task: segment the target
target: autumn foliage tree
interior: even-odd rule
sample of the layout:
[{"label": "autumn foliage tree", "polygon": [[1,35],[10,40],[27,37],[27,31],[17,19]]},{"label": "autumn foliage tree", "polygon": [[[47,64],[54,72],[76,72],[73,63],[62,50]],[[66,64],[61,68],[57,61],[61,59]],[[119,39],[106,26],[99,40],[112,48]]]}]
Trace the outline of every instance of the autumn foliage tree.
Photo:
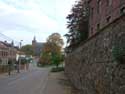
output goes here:
[{"label": "autumn foliage tree", "polygon": [[89,11],[88,2],[87,4],[86,0],[81,0],[77,2],[76,2],[73,7],[72,6],[71,12],[66,18],[68,19],[67,23],[67,27],[69,30],[70,31],[66,34],[65,35],[66,39],[67,37],[67,42],[68,46],[67,49],[72,50],[76,48],[81,42],[85,41],[88,37],[88,29],[89,15]]},{"label": "autumn foliage tree", "polygon": [[62,39],[60,34],[58,33],[54,33],[50,35],[47,39],[47,41],[44,45],[41,55],[41,63],[44,64],[51,64],[51,63],[55,64],[55,61],[58,66],[57,62],[58,63],[60,61],[56,59],[61,59],[59,57],[61,56],[61,52],[63,44],[64,44],[63,39]]}]

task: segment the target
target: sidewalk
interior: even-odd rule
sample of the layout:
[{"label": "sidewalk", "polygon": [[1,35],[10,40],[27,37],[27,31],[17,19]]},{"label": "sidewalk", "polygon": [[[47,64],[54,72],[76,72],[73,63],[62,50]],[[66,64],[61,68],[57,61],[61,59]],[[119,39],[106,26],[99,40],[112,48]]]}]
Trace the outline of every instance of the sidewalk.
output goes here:
[{"label": "sidewalk", "polygon": [[44,90],[45,91],[44,94],[79,94],[77,90],[75,90],[69,82],[67,78],[65,77],[64,72],[52,73],[52,71],[49,75],[48,79],[47,84]]},{"label": "sidewalk", "polygon": [[8,73],[9,72],[3,73],[0,74],[0,79],[5,78],[11,77],[17,75],[21,73],[26,72],[25,70],[20,70],[20,73],[17,73],[17,70],[11,71],[11,73],[9,76]]},{"label": "sidewalk", "polygon": [[16,75],[26,72],[27,72],[33,69],[34,68],[35,69],[33,65],[31,64],[30,64],[28,69],[27,71],[26,66],[24,69],[20,69],[20,73],[16,72],[18,71],[16,70],[11,71],[11,75],[8,75],[8,72],[2,73],[0,73],[0,78],[5,78]]}]

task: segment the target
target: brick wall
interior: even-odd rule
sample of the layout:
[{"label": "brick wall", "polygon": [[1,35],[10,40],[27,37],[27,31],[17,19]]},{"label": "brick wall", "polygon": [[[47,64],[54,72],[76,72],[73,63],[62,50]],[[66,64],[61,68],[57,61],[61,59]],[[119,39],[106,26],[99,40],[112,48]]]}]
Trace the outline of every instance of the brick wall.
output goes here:
[{"label": "brick wall", "polygon": [[[90,36],[91,36],[98,32],[98,26],[100,30],[101,29],[105,27],[106,26],[111,23],[122,15],[121,12],[121,10],[124,6],[125,8],[125,0],[109,0],[109,2],[112,1],[111,3],[108,3],[108,0],[95,0],[90,0],[89,4],[90,8],[90,22],[89,20],[90,24],[90,29],[89,27]],[[98,3],[99,1],[100,1],[99,6]]]}]

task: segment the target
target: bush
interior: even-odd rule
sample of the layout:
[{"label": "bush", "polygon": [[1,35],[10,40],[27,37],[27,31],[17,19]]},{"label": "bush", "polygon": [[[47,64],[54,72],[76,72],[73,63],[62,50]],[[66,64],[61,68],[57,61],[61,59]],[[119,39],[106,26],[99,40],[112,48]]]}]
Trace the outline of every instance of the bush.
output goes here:
[{"label": "bush", "polygon": [[51,72],[59,72],[64,71],[64,67],[60,67],[56,68],[52,68]]},{"label": "bush", "polygon": [[125,45],[123,44],[121,45],[115,45],[112,50],[112,52],[114,60],[116,60],[118,62],[123,63],[125,60]]}]

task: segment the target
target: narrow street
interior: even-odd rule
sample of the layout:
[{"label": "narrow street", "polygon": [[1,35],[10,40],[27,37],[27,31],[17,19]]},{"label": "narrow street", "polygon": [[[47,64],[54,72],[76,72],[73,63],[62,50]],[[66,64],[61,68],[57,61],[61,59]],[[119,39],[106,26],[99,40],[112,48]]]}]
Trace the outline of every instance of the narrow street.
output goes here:
[{"label": "narrow street", "polygon": [[43,91],[44,90],[47,83],[48,76],[49,72],[49,69],[47,68],[33,68],[28,71],[24,71],[19,74],[15,73],[14,73],[9,77],[8,75],[2,76],[0,76],[0,94],[44,94]]}]

